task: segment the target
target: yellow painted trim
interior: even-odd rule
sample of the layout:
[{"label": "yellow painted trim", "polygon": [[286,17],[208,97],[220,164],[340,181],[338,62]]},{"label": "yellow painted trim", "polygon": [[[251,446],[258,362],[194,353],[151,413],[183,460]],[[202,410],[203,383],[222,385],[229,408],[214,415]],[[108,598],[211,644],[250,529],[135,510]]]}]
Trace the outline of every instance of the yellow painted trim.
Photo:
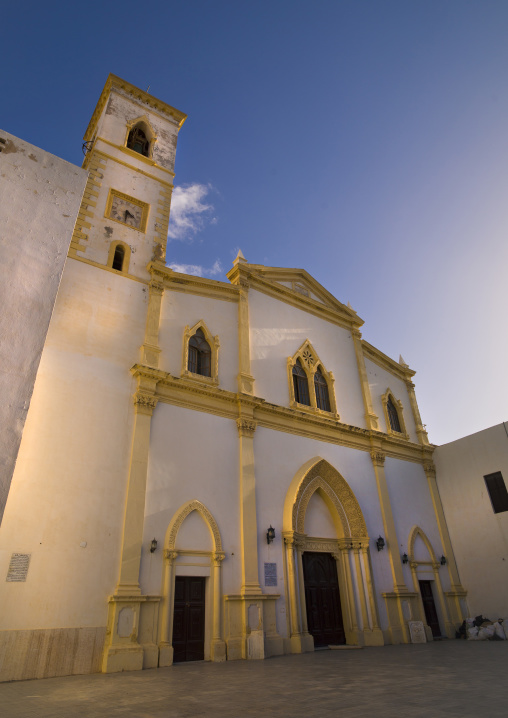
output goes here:
[{"label": "yellow painted trim", "polygon": [[[119,145],[100,136],[96,139],[96,143],[98,140],[128,155],[134,159],[138,159],[155,168],[159,171],[167,173],[173,178],[175,177],[175,172],[163,167],[150,157],[147,157],[136,152],[125,146]],[[132,165],[123,162],[111,155],[105,155],[110,158],[122,163],[136,171],[144,172],[136,168]],[[96,152],[100,152],[103,154],[101,150],[96,149]],[[164,180],[156,180],[162,182]],[[153,175],[149,175],[148,176],[153,177]]]},{"label": "yellow painted trim", "polygon": [[147,285],[149,284],[149,280],[145,280],[133,275],[121,272],[114,270],[110,267],[96,262],[85,257],[75,255],[71,255],[70,252],[67,258],[82,262],[99,269],[111,272],[116,275],[121,275],[131,280]]},{"label": "yellow painted trim", "polygon": [[362,338],[362,349],[365,357],[373,362],[378,366],[384,369],[405,382],[410,377],[414,376],[417,373],[406,366],[403,366],[364,340]]},{"label": "yellow painted trim", "polygon": [[[104,216],[106,218],[121,224],[129,228],[142,233],[146,233],[146,229],[150,205],[136,198],[111,188],[110,187],[106,205]],[[142,212],[140,227],[135,227],[115,218],[111,215],[111,211],[113,200],[116,197],[122,200],[127,201],[141,208]]]},{"label": "yellow painted trim", "polygon": [[[108,257],[107,266],[117,273],[122,274],[128,275],[128,271],[130,260],[131,250],[129,246],[124,242],[119,240],[111,242],[109,250]],[[122,266],[122,270],[113,269],[113,263],[116,249],[120,244],[124,249],[124,258]]]},{"label": "yellow painted trim", "polygon": [[[111,160],[123,166],[127,167],[133,171],[149,178],[169,189],[173,189],[174,184],[161,179],[154,175],[149,173],[121,160],[113,155],[108,154],[97,149],[92,150],[98,156],[107,160]],[[85,162],[89,156],[90,153],[85,157]],[[120,148],[122,151],[127,148]],[[82,167],[86,167],[84,162]],[[158,164],[156,168],[159,168]]]},{"label": "yellow painted trim", "polygon": [[139,101],[148,106],[151,110],[173,118],[179,128],[183,125],[187,117],[187,115],[147,93],[115,75],[109,74],[91,119],[84,136],[85,141],[92,139],[96,126],[113,88],[121,89],[128,94],[134,99]]}]

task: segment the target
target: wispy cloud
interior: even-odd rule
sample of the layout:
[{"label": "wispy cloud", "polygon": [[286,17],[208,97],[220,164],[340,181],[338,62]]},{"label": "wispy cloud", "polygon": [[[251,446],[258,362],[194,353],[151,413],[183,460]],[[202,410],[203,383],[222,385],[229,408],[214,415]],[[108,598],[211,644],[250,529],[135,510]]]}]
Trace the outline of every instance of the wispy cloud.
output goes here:
[{"label": "wispy cloud", "polygon": [[223,269],[219,260],[216,260],[212,267],[206,268],[201,265],[199,265],[172,263],[168,265],[173,271],[202,277],[213,277],[222,273]]},{"label": "wispy cloud", "polygon": [[218,220],[214,215],[214,205],[205,200],[212,189],[211,185],[195,183],[187,186],[178,186],[173,189],[168,234],[168,240],[192,241],[195,235],[202,230],[208,224],[216,224]]}]

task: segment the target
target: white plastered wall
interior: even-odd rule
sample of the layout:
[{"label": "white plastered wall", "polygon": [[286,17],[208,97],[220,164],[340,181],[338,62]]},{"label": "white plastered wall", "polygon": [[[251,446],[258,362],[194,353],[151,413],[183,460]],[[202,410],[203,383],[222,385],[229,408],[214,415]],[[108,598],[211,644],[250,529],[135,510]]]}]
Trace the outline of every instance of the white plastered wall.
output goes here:
[{"label": "white plastered wall", "polygon": [[289,393],[287,369],[287,358],[293,356],[305,340],[309,339],[327,371],[334,373],[337,410],[343,423],[365,428],[365,421],[360,381],[353,340],[349,331],[255,290],[249,290],[249,302],[251,353],[251,371],[255,379],[255,394],[272,403],[283,406],[289,406]]},{"label": "white plastered wall", "polygon": [[499,617],[508,619],[508,512],[494,513],[483,476],[500,471],[508,486],[508,445],[507,424],[500,424],[437,448],[434,454],[439,489],[462,584],[468,591],[467,599],[470,613],[473,617],[481,613],[493,620]]},{"label": "white plastered wall", "polygon": [[237,391],[238,360],[238,306],[236,302],[223,301],[174,291],[166,289],[162,303],[159,342],[161,349],[160,368],[176,376],[180,376],[182,370],[183,340],[185,326],[193,327],[199,320],[203,320],[212,336],[218,336],[220,344],[218,366],[220,388],[235,392]]},{"label": "white plastered wall", "polygon": [[387,432],[386,421],[382,400],[382,397],[386,392],[389,387],[397,401],[401,401],[403,406],[403,416],[407,432],[411,441],[417,442],[418,440],[414,418],[412,411],[406,386],[404,381],[366,358],[365,362],[374,411],[378,417],[381,429]]},{"label": "white plastered wall", "polygon": [[[142,563],[140,581],[144,593],[160,594],[163,567],[162,562],[162,550],[168,526],[178,511],[185,503],[197,499],[209,510],[218,525],[226,557],[222,564],[222,593],[235,593],[239,591],[241,582],[238,463],[238,431],[235,421],[200,412],[163,403],[159,403],[154,412],[152,419],[150,453],[146,500]],[[151,555],[149,550],[150,542],[155,536],[161,548]],[[202,550],[210,550],[210,543],[208,539]],[[185,548],[196,549],[196,545]]]},{"label": "white plastered wall", "polygon": [[0,243],[0,335],[2,339],[0,351],[0,383],[2,400],[0,409],[0,523],[5,504],[38,367],[73,229],[87,178],[87,172],[4,131],[0,131],[0,137],[6,141],[0,147]]},{"label": "white plastered wall", "polygon": [[[264,591],[268,593],[280,593],[281,597],[277,603],[277,629],[283,636],[287,636],[283,563],[282,519],[284,503],[290,483],[300,467],[314,457],[320,457],[329,462],[345,479],[358,500],[366,522],[371,548],[372,569],[381,627],[387,628],[386,608],[380,597],[381,592],[393,590],[389,560],[386,552],[376,552],[373,539],[384,532],[373,466],[369,453],[259,427],[254,436],[260,581]],[[265,562],[277,563],[278,587],[263,587]],[[266,530],[271,525],[276,529],[276,540],[268,545],[266,539]],[[329,519],[322,528],[326,537],[330,529]],[[313,531],[317,527],[313,521]]]},{"label": "white plastered wall", "polygon": [[0,536],[0,576],[6,577],[11,554],[17,552],[32,554],[26,582],[15,583],[0,581],[1,604],[0,629],[33,629],[102,626],[106,624],[108,595],[113,591],[117,578],[133,417],[132,396],[135,386],[129,369],[137,361],[139,347],[143,340],[146,304],[143,284],[71,259],[66,266],[41,362]]}]

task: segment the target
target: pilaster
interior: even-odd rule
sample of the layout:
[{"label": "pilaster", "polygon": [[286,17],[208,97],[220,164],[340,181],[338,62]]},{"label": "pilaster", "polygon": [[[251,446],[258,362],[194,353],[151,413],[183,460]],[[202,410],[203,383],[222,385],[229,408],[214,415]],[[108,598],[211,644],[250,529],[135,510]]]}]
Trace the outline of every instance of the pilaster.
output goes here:
[{"label": "pilaster", "polygon": [[240,515],[242,578],[241,594],[246,595],[251,594],[256,595],[262,593],[259,582],[258,565],[258,545],[257,536],[258,532],[256,506],[256,487],[254,449],[254,435],[257,424],[252,417],[242,415],[237,420],[239,439]]},{"label": "pilaster", "polygon": [[162,299],[164,292],[164,277],[163,273],[157,271],[157,262],[151,262],[147,268],[151,275],[149,286],[149,292],[144,341],[141,350],[141,363],[152,368],[158,368],[159,364],[159,357],[161,350],[159,346],[159,333],[161,310]]},{"label": "pilaster", "polygon": [[373,409],[372,401],[363,352],[361,341],[361,332],[354,326],[351,330],[357,362],[364,406],[366,423],[368,429],[376,431],[380,431],[379,422],[378,418]]},{"label": "pilaster", "polygon": [[419,442],[423,445],[428,446],[429,442],[427,432],[422,422],[416,398],[415,390],[415,386],[410,377],[407,377],[405,381],[415,424],[417,434]]}]

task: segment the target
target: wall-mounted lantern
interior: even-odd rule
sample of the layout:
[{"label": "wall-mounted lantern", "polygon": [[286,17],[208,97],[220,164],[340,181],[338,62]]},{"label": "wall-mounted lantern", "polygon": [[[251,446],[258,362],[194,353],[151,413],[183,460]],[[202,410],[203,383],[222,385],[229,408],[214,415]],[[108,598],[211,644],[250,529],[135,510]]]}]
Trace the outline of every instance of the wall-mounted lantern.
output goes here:
[{"label": "wall-mounted lantern", "polygon": [[266,535],[267,539],[267,543],[269,544],[274,541],[275,537],[275,530],[270,524],[270,526],[267,531]]},{"label": "wall-mounted lantern", "polygon": [[385,545],[385,541],[383,537],[379,536],[377,540],[376,541],[376,546],[378,551],[380,551],[384,549]]},{"label": "wall-mounted lantern", "polygon": [[445,556],[443,555],[442,555],[440,560],[440,564],[442,565],[446,565],[447,561]]},{"label": "wall-mounted lantern", "polygon": [[154,553],[157,548],[158,543],[156,539],[154,539],[156,538],[152,539],[150,546],[150,552],[153,553]]},{"label": "wall-mounted lantern", "polygon": [[405,552],[402,556],[402,563],[404,564],[408,564],[409,560],[408,556]]}]

